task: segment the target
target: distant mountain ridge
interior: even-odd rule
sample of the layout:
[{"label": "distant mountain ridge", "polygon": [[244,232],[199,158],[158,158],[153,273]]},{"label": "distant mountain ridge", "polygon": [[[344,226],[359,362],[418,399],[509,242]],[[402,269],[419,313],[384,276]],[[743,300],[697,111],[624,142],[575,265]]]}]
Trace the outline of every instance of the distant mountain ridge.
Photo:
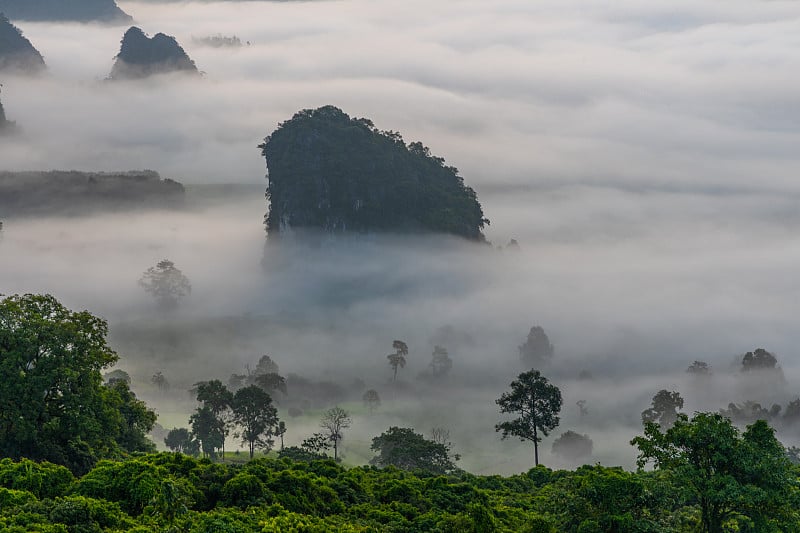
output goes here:
[{"label": "distant mountain ridge", "polygon": [[185,197],[183,184],[170,179],[162,179],[157,172],[145,170],[107,173],[99,172],[60,171],[39,172],[35,171],[18,172],[0,171],[0,213],[3,217],[26,215],[76,215],[94,211],[114,211],[141,208],[168,208],[182,205]]},{"label": "distant mountain ridge", "polygon": [[23,73],[34,74],[43,71],[46,67],[43,57],[27,38],[23,36],[21,31],[15,26],[10,21],[0,10],[0,72],[9,73]]},{"label": "distant mountain ridge", "polygon": [[4,13],[12,20],[90,22],[95,21],[111,23],[129,23],[133,21],[132,17],[126,13],[117,5],[115,0],[0,0],[0,12]]}]

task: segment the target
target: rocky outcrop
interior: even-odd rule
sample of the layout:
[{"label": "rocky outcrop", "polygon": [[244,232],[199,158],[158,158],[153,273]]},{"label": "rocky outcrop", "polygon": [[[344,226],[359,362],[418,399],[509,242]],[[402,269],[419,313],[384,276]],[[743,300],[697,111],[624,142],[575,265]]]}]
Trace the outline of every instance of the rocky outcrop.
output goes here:
[{"label": "rocky outcrop", "polygon": [[12,24],[6,16],[0,13],[0,72],[7,73],[16,73],[35,74],[45,70],[45,63],[43,57],[17,27]]},{"label": "rocky outcrop", "polygon": [[0,172],[0,211],[6,216],[37,215],[76,215],[90,212],[148,208],[168,208],[182,205],[185,197],[183,185],[170,179],[161,179],[158,173],[151,171],[139,171],[108,173],[100,173],[69,171],[50,171],[46,172]]},{"label": "rocky outcrop", "polygon": [[126,31],[121,44],[120,52],[116,57],[109,79],[115,80],[144,78],[156,74],[175,72],[183,72],[195,75],[199,74],[197,67],[178,43],[174,37],[159,33],[150,38],[138,27],[132,27]]},{"label": "rocky outcrop", "polygon": [[266,225],[270,238],[298,230],[315,230],[331,233],[438,233],[451,234],[478,241],[484,241],[482,229],[487,222],[474,190],[464,184],[455,167],[446,166],[443,159],[430,154],[428,148],[417,142],[406,144],[398,133],[377,130],[370,120],[351,118],[337,107],[328,106],[313,110],[304,110],[282,124],[260,146],[267,162],[269,211],[266,217]]},{"label": "rocky outcrop", "polygon": [[4,13],[12,20],[49,21],[102,22],[123,24],[132,22],[132,17],[119,8],[115,0],[0,0],[0,12]]}]

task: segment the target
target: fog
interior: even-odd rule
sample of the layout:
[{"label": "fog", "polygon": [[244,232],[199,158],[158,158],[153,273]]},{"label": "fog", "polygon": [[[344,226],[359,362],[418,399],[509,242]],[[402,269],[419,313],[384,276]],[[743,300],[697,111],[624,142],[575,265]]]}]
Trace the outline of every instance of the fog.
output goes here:
[{"label": "fog", "polygon": [[[5,113],[21,127],[20,136],[0,138],[0,170],[76,169],[97,171],[150,168],[187,185],[186,209],[112,213],[83,217],[5,218],[0,245],[0,293],[50,292],[73,308],[87,308],[109,320],[111,340],[138,393],[158,409],[163,426],[185,425],[194,404],[187,391],[197,379],[226,378],[267,353],[288,373],[350,385],[355,377],[379,391],[384,403],[372,417],[360,406],[360,390],[342,401],[357,414],[345,437],[346,462],[367,462],[369,440],[392,425],[448,428],[463,468],[478,473],[517,473],[533,464],[531,444],[500,440],[493,427],[501,419],[494,402],[523,367],[517,350],[532,325],[542,325],[557,349],[544,373],[563,390],[562,424],[539,450],[548,466],[573,466],[549,453],[553,437],[570,428],[594,440],[593,461],[632,467],[636,452],[627,442],[641,430],[640,414],[660,388],[681,391],[686,411],[717,410],[732,402],[786,403],[800,394],[800,366],[796,361],[800,240],[797,80],[799,14],[793,2],[563,2],[379,2],[357,1],[120,3],[145,32],[174,34],[205,75],[201,81],[165,76],[139,82],[105,82],[125,28],[72,24],[17,23],[48,63],[48,74],[34,79],[3,77]],[[264,161],[255,145],[297,110],[330,104],[423,143],[459,169],[493,223],[485,230],[492,247],[446,238],[371,237],[325,241],[318,247],[264,245]],[[175,313],[161,313],[136,283],[143,271],[167,257],[191,279],[193,290]],[[785,382],[754,382],[737,371],[742,353],[763,346],[778,356]],[[446,342],[455,366],[444,384],[436,387],[416,378],[427,369],[436,331],[449,324],[457,334]],[[409,362],[394,387],[386,357],[395,338],[410,344]],[[287,418],[287,444],[298,443],[316,429],[316,407],[306,417]],[[191,37],[231,34],[251,43],[240,48],[200,47]],[[709,361],[715,372],[709,383],[699,384],[684,372],[693,360]],[[168,394],[159,394],[148,379],[161,370],[173,386]],[[574,403],[586,399],[590,415],[581,418]],[[217,184],[249,184],[222,194]],[[520,251],[504,248],[511,237],[520,241]],[[786,445],[798,444],[797,436],[783,432]],[[592,380],[578,380],[580,370],[592,372]]]}]

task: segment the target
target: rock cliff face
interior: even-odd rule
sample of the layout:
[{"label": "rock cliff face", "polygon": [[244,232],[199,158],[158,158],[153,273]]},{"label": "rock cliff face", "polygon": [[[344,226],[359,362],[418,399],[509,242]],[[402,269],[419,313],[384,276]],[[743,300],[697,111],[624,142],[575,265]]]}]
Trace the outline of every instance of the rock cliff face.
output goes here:
[{"label": "rock cliff face", "polygon": [[178,207],[182,205],[185,197],[183,185],[170,179],[161,179],[158,173],[151,171],[139,171],[108,173],[95,173],[71,171],[25,172],[0,172],[0,212],[5,216],[40,215],[77,215],[95,211],[117,211],[127,209]]},{"label": "rock cliff face", "polygon": [[132,27],[126,31],[121,43],[121,47],[109,77],[115,80],[144,78],[155,74],[173,72],[184,72],[195,75],[199,74],[197,67],[178,43],[174,37],[159,33],[150,38],[138,27]]},{"label": "rock cliff face", "polygon": [[132,18],[121,10],[114,0],[0,0],[0,12],[4,13],[13,20],[50,21],[69,21],[86,22],[97,21],[122,24],[132,22]]},{"label": "rock cliff face", "polygon": [[0,72],[7,73],[19,73],[34,74],[45,70],[45,63],[41,55],[34,47],[28,39],[24,37],[19,29],[10,23],[9,19],[0,12]]},{"label": "rock cliff face", "polygon": [[443,159],[432,155],[421,143],[406,144],[398,133],[378,131],[368,119],[352,119],[338,108],[327,106],[318,109],[301,111],[280,126],[260,147],[267,163],[269,211],[265,219],[270,238],[295,230],[320,230],[330,233],[354,232],[359,233],[445,233],[480,241],[485,240],[481,230],[487,222],[474,191],[464,184],[456,168],[445,165]]}]

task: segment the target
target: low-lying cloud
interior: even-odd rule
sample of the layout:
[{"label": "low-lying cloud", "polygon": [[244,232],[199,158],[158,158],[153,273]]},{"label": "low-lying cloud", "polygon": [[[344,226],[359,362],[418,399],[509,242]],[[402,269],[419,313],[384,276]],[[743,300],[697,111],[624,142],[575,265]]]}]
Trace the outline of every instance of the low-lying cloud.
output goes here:
[{"label": "low-lying cloud", "polygon": [[[797,28],[800,16],[792,2],[675,2],[479,1],[386,3],[357,0],[322,2],[121,3],[145,32],[174,34],[206,76],[200,81],[167,76],[139,82],[105,83],[124,28],[70,24],[19,23],[48,62],[49,74],[35,79],[5,78],[2,98],[8,115],[24,130],[20,137],[0,139],[0,167],[7,170],[69,168],[98,171],[148,167],[190,185],[188,209],[60,218],[6,220],[0,247],[0,293],[53,292],[69,306],[94,310],[110,320],[112,339],[146,397],[149,375],[159,369],[183,392],[196,380],[229,376],[269,352],[287,372],[346,383],[358,376],[385,398],[381,416],[354,424],[351,443],[365,442],[390,425],[448,425],[464,466],[477,472],[516,472],[531,465],[529,446],[499,442],[492,426],[500,419],[494,401],[522,369],[516,352],[532,324],[542,324],[557,349],[549,374],[565,393],[563,429],[587,433],[595,440],[595,461],[632,465],[635,452],[626,442],[640,429],[640,414],[660,388],[681,390],[688,410],[724,408],[731,401],[787,402],[798,394],[796,266],[800,261],[798,194]],[[255,146],[295,110],[331,104],[424,143],[454,166],[477,191],[491,224],[486,234],[496,247],[517,238],[521,251],[432,239],[341,240],[318,248],[264,248],[264,162]],[[143,271],[165,257],[173,261],[192,281],[193,291],[177,315],[158,315],[136,282]],[[787,379],[782,386],[754,388],[741,381],[736,357],[761,345],[777,354]],[[438,391],[415,380],[427,368],[436,330],[450,324],[462,337],[450,349],[454,364],[451,384]],[[393,402],[386,356],[395,337],[407,341],[412,353],[402,381],[428,391],[420,397],[399,390]],[[200,200],[206,183],[250,183],[253,188],[218,201]],[[694,360],[707,360],[715,369],[714,385],[698,389],[684,370]],[[192,36],[237,35],[246,44],[239,49],[196,46]],[[185,414],[149,392],[169,423],[185,423]],[[579,419],[575,401],[587,399],[591,417]],[[582,369],[595,376],[589,382],[577,380]],[[305,437],[299,429],[288,442]]]}]

